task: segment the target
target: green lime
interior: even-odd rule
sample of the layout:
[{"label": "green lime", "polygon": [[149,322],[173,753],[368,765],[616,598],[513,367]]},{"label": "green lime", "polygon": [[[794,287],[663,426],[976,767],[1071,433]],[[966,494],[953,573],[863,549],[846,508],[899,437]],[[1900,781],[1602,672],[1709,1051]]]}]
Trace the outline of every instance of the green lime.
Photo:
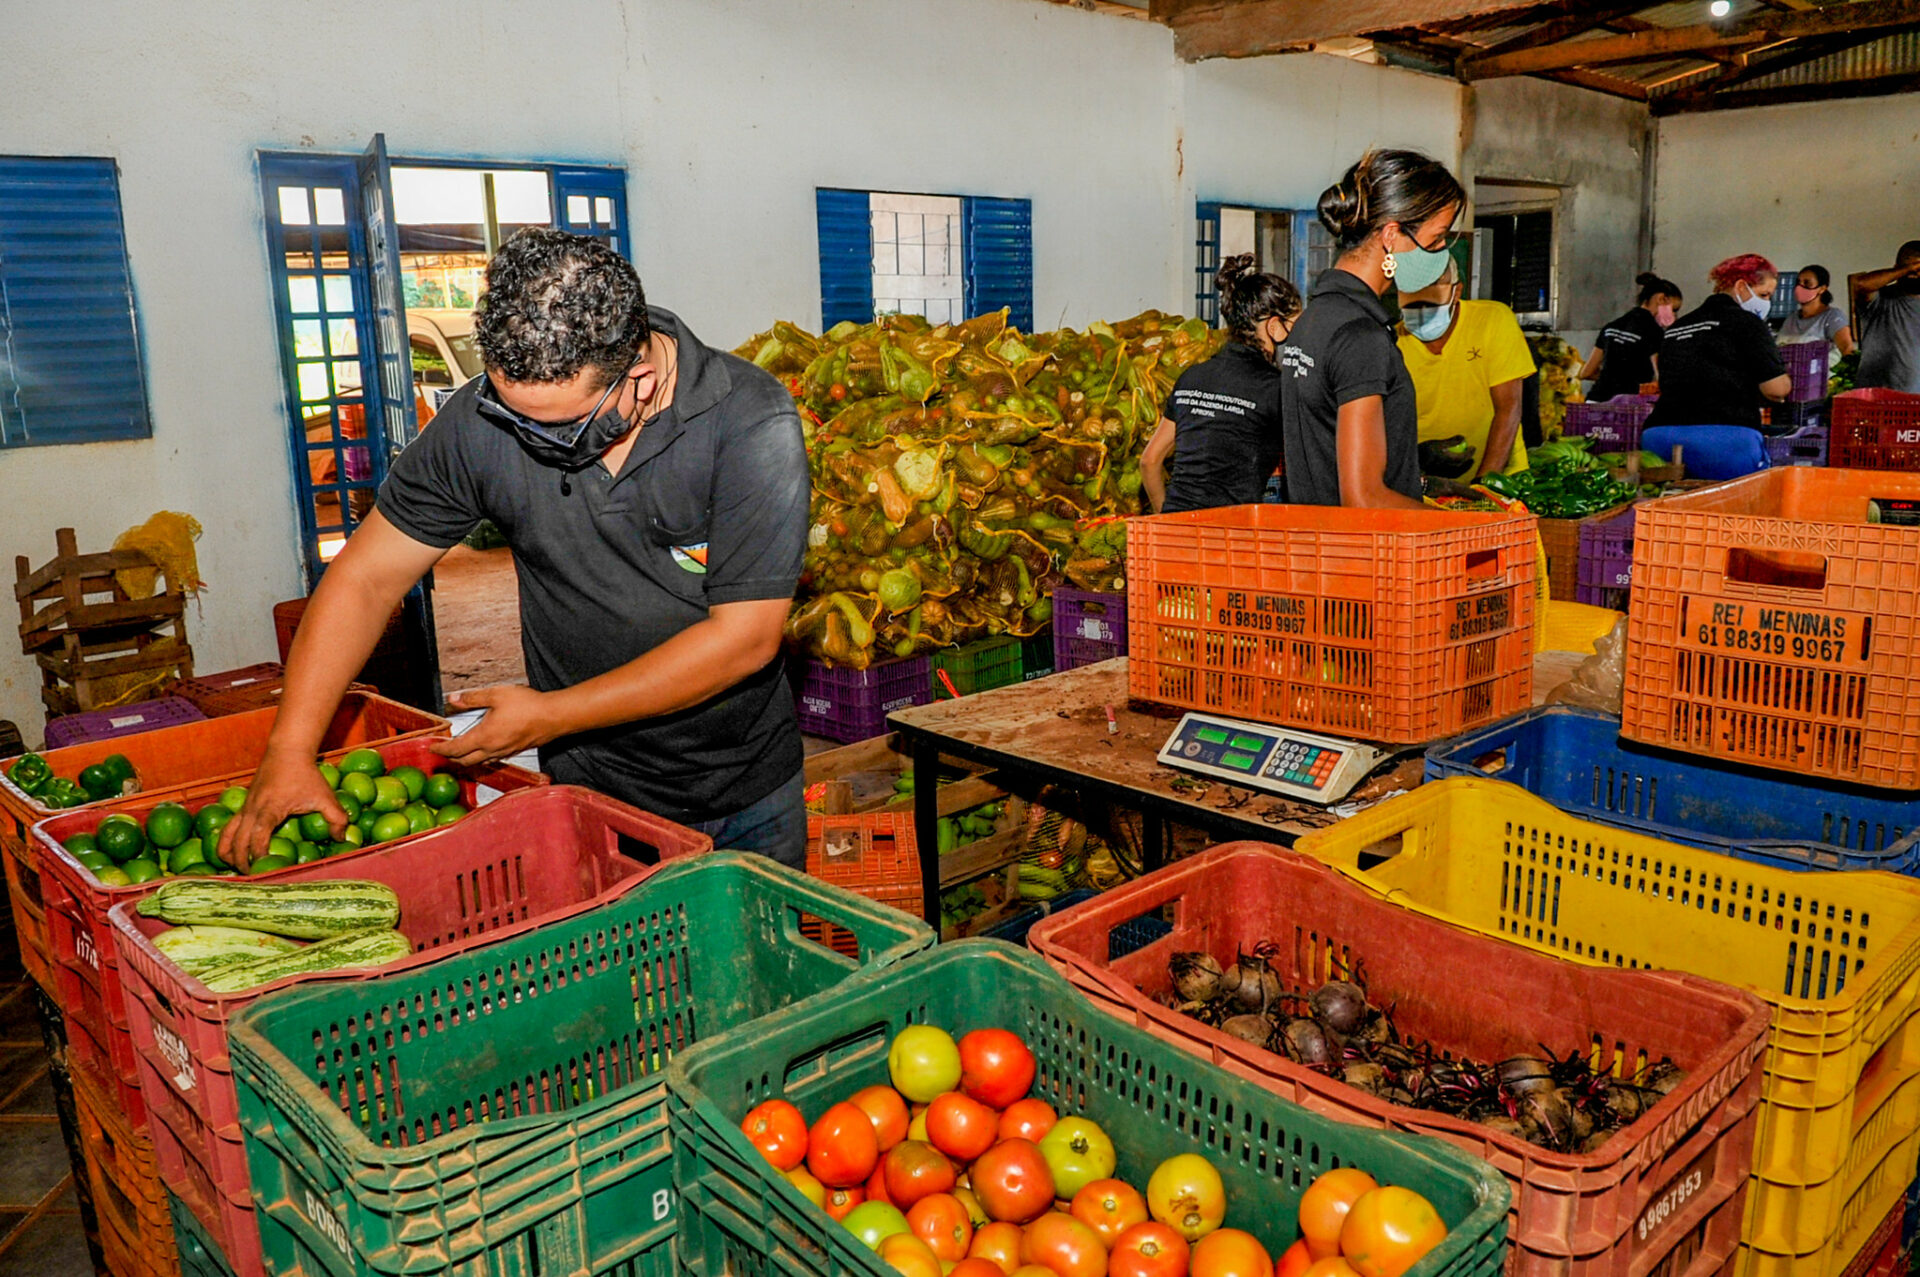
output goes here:
[{"label": "green lime", "polygon": [[303,840],[296,844],[296,863],[305,864],[321,859],[325,854],[320,845],[313,841]]},{"label": "green lime", "polygon": [[194,830],[193,818],[181,804],[168,802],[159,804],[148,815],[146,822],[146,835],[149,841],[156,846],[170,848],[184,841]]},{"label": "green lime", "polygon": [[335,798],[345,812],[349,821],[357,820],[362,813],[363,807],[362,801],[342,790],[335,793]]},{"label": "green lime", "polygon": [[457,822],[469,814],[467,808],[457,803],[452,803],[440,808],[436,814],[436,826],[446,826]]},{"label": "green lime", "polygon": [[97,846],[94,835],[86,833],[79,833],[67,838],[62,844],[65,849],[79,858],[89,853],[97,854]]},{"label": "green lime", "polygon": [[139,857],[127,861],[121,870],[132,885],[152,881],[160,877],[162,872],[160,866],[152,860],[144,857]]},{"label": "green lime", "polygon": [[371,831],[372,842],[384,842],[403,837],[413,832],[411,824],[406,816],[397,811],[392,811],[379,816]]},{"label": "green lime", "polygon": [[[297,859],[297,842],[285,839],[276,835],[269,840],[267,855],[261,860],[279,858],[290,864]],[[260,861],[256,861],[250,872],[255,873],[263,872],[257,867]]]},{"label": "green lime", "polygon": [[326,816],[318,812],[308,812],[299,818],[300,835],[302,839],[314,842],[323,842],[331,839],[331,826]]},{"label": "green lime", "polygon": [[365,807],[354,823],[364,833],[370,833],[373,826],[381,814],[371,806]]},{"label": "green lime", "polygon": [[342,841],[355,850],[367,845],[367,839],[365,831],[357,822],[349,825],[343,834]]},{"label": "green lime", "polygon": [[124,862],[137,856],[146,846],[146,839],[140,825],[129,819],[109,819],[98,825],[94,835],[98,849],[117,863]]},{"label": "green lime", "polygon": [[133,885],[133,880],[123,867],[116,865],[111,865],[102,869],[95,871],[95,877],[103,886],[124,886]]},{"label": "green lime", "polygon": [[[324,854],[328,856],[336,856],[360,850],[359,844],[343,840],[330,842]],[[357,827],[351,831],[357,833]]]},{"label": "green lime", "polygon": [[134,780],[138,774],[130,761],[124,754],[114,753],[103,759],[100,765],[104,767],[121,783]]},{"label": "green lime", "polygon": [[407,788],[401,780],[390,776],[383,776],[375,779],[376,793],[373,805],[376,810],[384,813],[397,812],[411,801]]},{"label": "green lime", "polygon": [[114,862],[103,853],[96,851],[91,851],[78,854],[74,857],[81,865],[97,876],[99,870],[113,866]]},{"label": "green lime", "polygon": [[223,790],[218,800],[220,804],[236,815],[243,809],[248,797],[248,787],[236,785]]},{"label": "green lime", "polygon": [[384,775],[386,770],[384,762],[378,752],[372,749],[363,748],[350,751],[337,765],[342,773],[359,773],[374,777]]},{"label": "green lime", "polygon": [[439,808],[459,801],[461,797],[461,787],[458,778],[449,772],[439,772],[427,778],[421,797],[432,807]]},{"label": "green lime", "polygon": [[303,836],[301,822],[301,818],[297,816],[291,816],[278,827],[274,831],[272,836],[286,841],[290,844],[295,843]]},{"label": "green lime", "polygon": [[218,802],[212,802],[196,813],[194,823],[196,831],[202,839],[217,839],[221,831],[233,819],[235,812]]},{"label": "green lime", "polygon": [[168,852],[163,866],[169,873],[178,873],[187,865],[206,862],[205,843],[203,839],[196,837],[187,840]]},{"label": "green lime", "polygon": [[280,854],[276,852],[254,861],[249,873],[256,876],[292,866],[298,862],[295,856]]},{"label": "green lime", "polygon": [[407,818],[412,833],[420,833],[435,827],[435,811],[423,802],[413,802],[403,808],[401,814]]},{"label": "green lime", "polygon": [[98,801],[121,795],[121,782],[104,763],[97,763],[84,768],[76,779],[92,801]]},{"label": "green lime", "polygon": [[364,805],[373,802],[377,793],[374,778],[360,772],[346,772],[341,777],[340,790]]},{"label": "green lime", "polygon": [[417,767],[403,765],[392,770],[389,774],[403,783],[409,796],[409,801],[414,801],[422,798],[427,781],[427,774]]},{"label": "green lime", "polygon": [[332,763],[322,762],[317,765],[321,775],[329,790],[338,788],[341,777],[341,770]]},{"label": "green lime", "polygon": [[213,866],[204,862],[197,862],[174,871],[178,876],[211,876],[217,873]]}]

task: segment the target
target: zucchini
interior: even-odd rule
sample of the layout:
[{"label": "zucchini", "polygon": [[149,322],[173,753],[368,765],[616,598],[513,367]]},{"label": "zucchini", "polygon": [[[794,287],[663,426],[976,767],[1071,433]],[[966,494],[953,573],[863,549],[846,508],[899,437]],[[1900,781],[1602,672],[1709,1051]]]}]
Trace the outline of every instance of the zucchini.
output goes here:
[{"label": "zucchini", "polygon": [[412,955],[412,946],[405,936],[394,930],[376,929],[357,931],[322,940],[289,953],[273,955],[250,962],[222,965],[202,977],[208,989],[217,993],[231,993],[253,988],[286,976],[383,966]]},{"label": "zucchini", "polygon": [[152,938],[152,942],[158,951],[185,971],[196,975],[215,966],[236,960],[252,961],[264,957],[298,950],[300,946],[293,941],[259,931],[223,926],[177,926]]},{"label": "zucchini", "polygon": [[316,940],[371,929],[391,929],[399,920],[399,901],[391,888],[382,883],[353,880],[279,884],[173,879],[139,902],[139,913],[177,925],[217,925]]}]

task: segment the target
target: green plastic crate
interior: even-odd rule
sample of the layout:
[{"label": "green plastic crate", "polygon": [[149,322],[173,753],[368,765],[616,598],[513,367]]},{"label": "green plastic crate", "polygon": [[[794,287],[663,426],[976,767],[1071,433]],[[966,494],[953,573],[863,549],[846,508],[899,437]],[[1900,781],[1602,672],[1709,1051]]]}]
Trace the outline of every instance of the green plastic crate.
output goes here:
[{"label": "green plastic crate", "polygon": [[940,676],[944,669],[960,696],[966,696],[1022,681],[1022,640],[1013,636],[1000,636],[930,653],[932,689],[935,702],[952,698]]},{"label": "green plastic crate", "polygon": [[[932,943],[933,933],[917,919],[745,853],[720,852],[663,865],[620,901],[503,941],[466,949],[424,968],[356,982],[328,982],[265,997],[231,1021],[230,1046],[264,1256],[270,1272],[310,1276],[432,1273],[493,1277],[581,1274],[657,1277],[670,1273],[676,1220],[662,1072],[674,1053],[711,1034],[741,1026],[840,983],[863,967],[892,964]],[[851,936],[857,960],[820,941],[845,944]]]},{"label": "green plastic crate", "polygon": [[1054,635],[1050,626],[1033,635],[1021,640],[1021,681],[1030,681],[1053,674],[1056,670]]},{"label": "green plastic crate", "polygon": [[189,1207],[177,1195],[168,1192],[169,1205],[182,1277],[236,1277],[217,1245],[207,1234]]},{"label": "green plastic crate", "polygon": [[784,1096],[811,1117],[863,1086],[887,1081],[887,1043],[908,1024],[930,1023],[958,1034],[980,1027],[1004,1027],[1022,1035],[1039,1061],[1035,1092],[1065,1114],[1086,1114],[1115,1136],[1119,1176],[1142,1188],[1158,1161],[1178,1153],[1199,1152],[1220,1169],[1228,1191],[1227,1225],[1253,1232],[1276,1257],[1295,1238],[1298,1197],[1321,1170],[1351,1164],[1428,1196],[1450,1227],[1449,1236],[1408,1277],[1496,1277],[1505,1263],[1510,1186],[1487,1164],[1437,1140],[1352,1127],[1301,1108],[1092,1007],[1035,956],[1001,941],[966,939],[849,982],[834,993],[768,1017],[749,1032],[719,1035],[678,1057],[668,1071],[669,1111],[683,1221],[678,1246],[682,1269],[703,1277],[887,1277],[892,1270],[807,1200],[746,1141],[737,1125],[751,1105]]}]

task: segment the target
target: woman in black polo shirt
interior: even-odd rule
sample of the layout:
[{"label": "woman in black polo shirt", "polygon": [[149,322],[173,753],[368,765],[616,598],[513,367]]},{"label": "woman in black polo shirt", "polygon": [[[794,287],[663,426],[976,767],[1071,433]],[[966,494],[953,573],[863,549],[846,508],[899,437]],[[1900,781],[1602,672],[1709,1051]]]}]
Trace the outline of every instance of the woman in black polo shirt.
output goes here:
[{"label": "woman in black polo shirt", "polygon": [[[1142,458],[1142,482],[1156,512],[1172,512],[1257,503],[1281,456],[1280,376],[1273,363],[1274,353],[1300,313],[1302,302],[1295,287],[1279,275],[1252,272],[1252,253],[1228,259],[1216,277],[1221,317],[1231,338],[1212,358],[1185,371],[1176,382]],[[1172,453],[1171,479],[1165,465]]]},{"label": "woman in black polo shirt", "polygon": [[1415,389],[1380,297],[1390,283],[1409,295],[1439,281],[1451,258],[1452,226],[1465,202],[1464,189],[1444,165],[1414,151],[1382,150],[1369,152],[1319,199],[1318,214],[1342,254],[1315,284],[1303,315],[1280,350],[1287,497],[1292,503],[1351,507],[1422,508]]},{"label": "woman in black polo shirt", "polygon": [[1715,290],[1699,307],[1677,319],[1664,333],[1657,361],[1660,396],[1647,420],[1646,427],[1717,425],[1760,429],[1762,400],[1781,401],[1791,391],[1791,382],[1767,318],[1779,274],[1768,259],[1755,253],[1726,259],[1708,273]]},{"label": "woman in black polo shirt", "polygon": [[1636,306],[1601,329],[1594,352],[1581,372],[1582,379],[1595,382],[1587,401],[1598,403],[1623,395],[1637,395],[1642,385],[1655,380],[1654,363],[1665,330],[1674,324],[1677,310],[1683,299],[1679,286],[1652,273],[1641,273],[1636,280],[1639,290]]}]

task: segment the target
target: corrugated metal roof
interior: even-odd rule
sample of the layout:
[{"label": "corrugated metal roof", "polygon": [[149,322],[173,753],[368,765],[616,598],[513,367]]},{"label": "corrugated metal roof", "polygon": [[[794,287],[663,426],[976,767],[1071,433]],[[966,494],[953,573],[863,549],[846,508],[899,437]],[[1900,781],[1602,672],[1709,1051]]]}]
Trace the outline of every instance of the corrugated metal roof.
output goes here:
[{"label": "corrugated metal roof", "polygon": [[1756,89],[1830,83],[1920,72],[1920,31],[1906,31],[1753,80],[1749,86]]}]

